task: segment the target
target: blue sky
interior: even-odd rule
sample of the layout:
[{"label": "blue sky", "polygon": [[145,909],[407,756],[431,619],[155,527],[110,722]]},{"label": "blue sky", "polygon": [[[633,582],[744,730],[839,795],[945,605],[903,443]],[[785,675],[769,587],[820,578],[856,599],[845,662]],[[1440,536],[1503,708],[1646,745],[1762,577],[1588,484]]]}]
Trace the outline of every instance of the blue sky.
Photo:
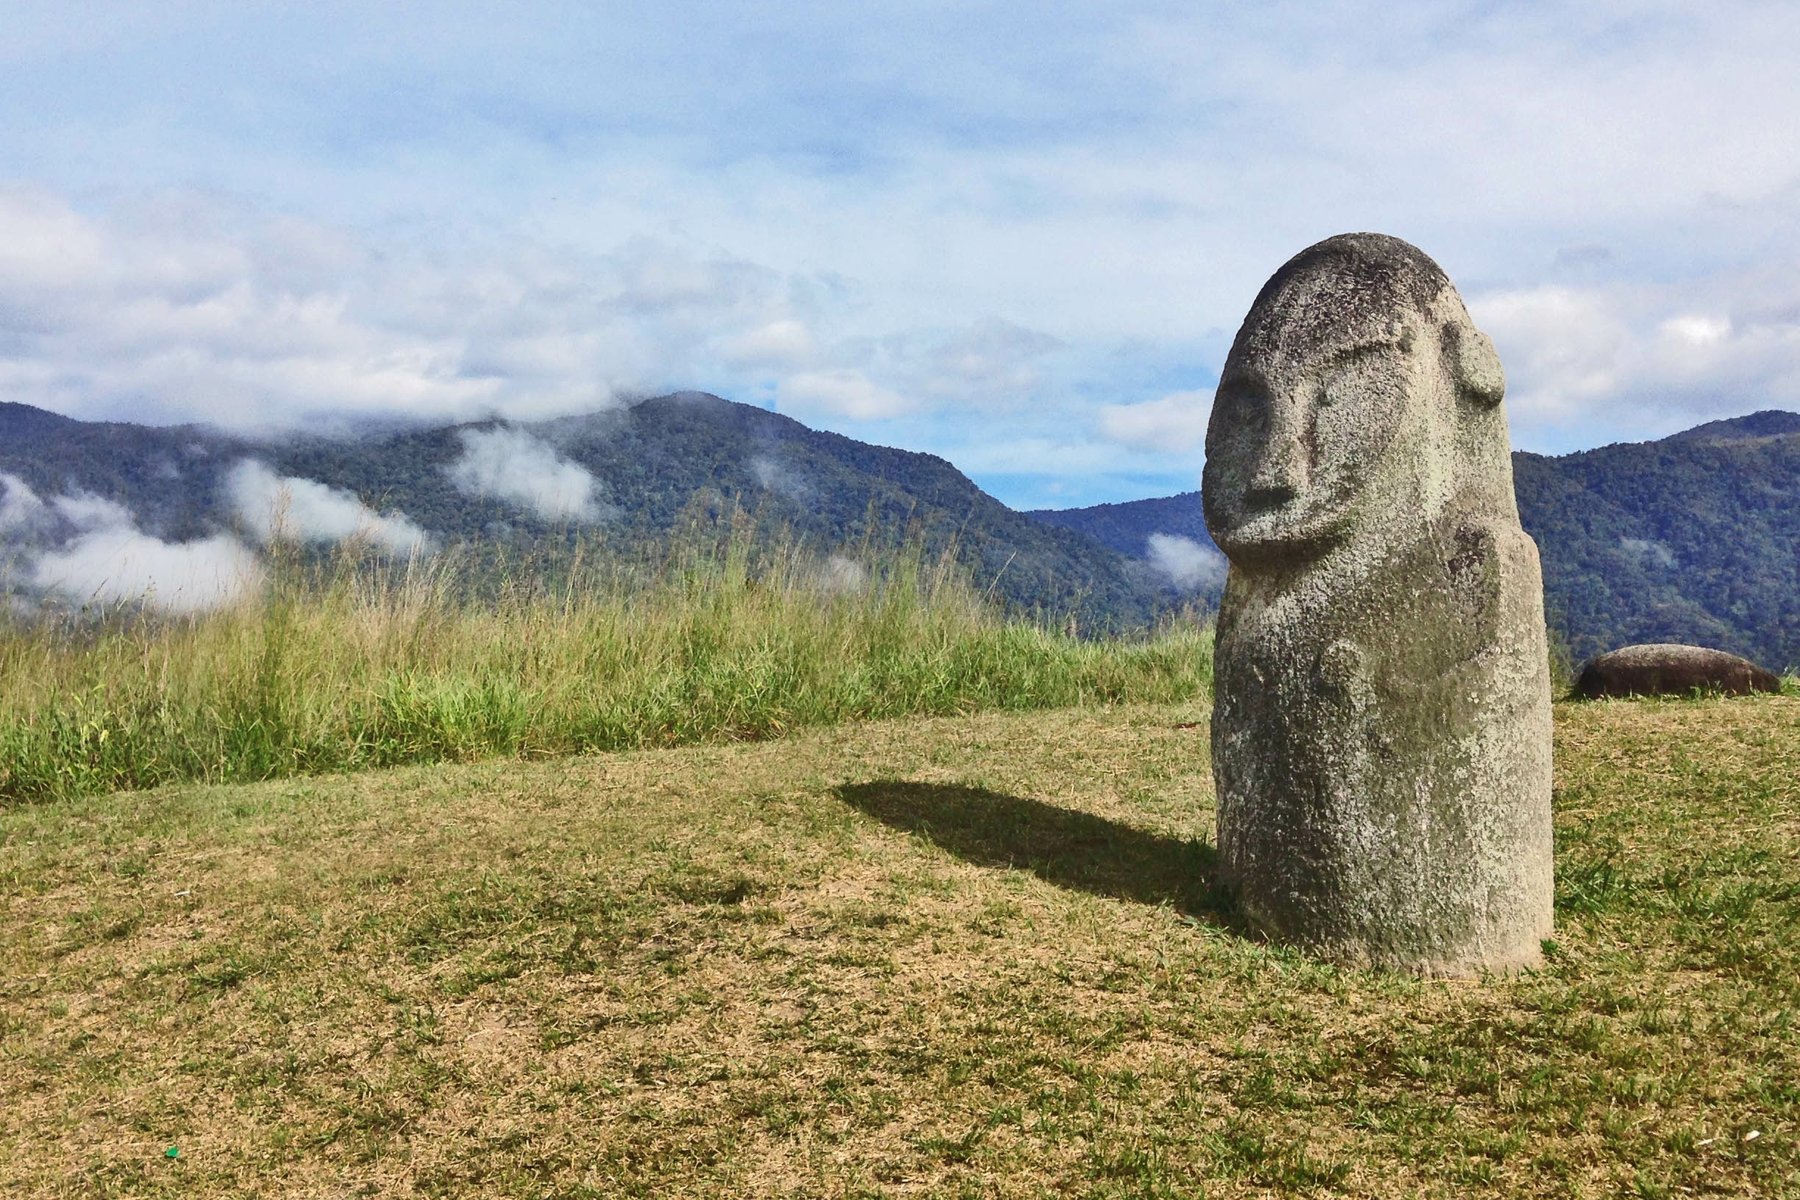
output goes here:
[{"label": "blue sky", "polygon": [[1445,265],[1506,362],[1515,444],[1548,453],[1656,436],[1719,416],[1800,402],[1800,7],[1761,3],[1007,4],[257,4],[9,2],[0,31],[0,396],[82,417],[314,428],[353,415],[546,417],[676,388],[704,388],[857,437],[944,455],[1009,504],[1056,507],[1193,489],[1211,389],[1231,335],[1262,280],[1296,250],[1331,233],[1368,228],[1409,238]]}]

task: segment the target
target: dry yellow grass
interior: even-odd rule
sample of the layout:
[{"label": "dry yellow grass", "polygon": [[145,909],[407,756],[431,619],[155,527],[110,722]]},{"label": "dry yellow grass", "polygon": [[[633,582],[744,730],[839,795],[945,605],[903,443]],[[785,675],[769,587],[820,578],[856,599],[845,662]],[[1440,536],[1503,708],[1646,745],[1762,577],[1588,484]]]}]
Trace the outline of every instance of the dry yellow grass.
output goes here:
[{"label": "dry yellow grass", "polygon": [[868,723],[765,743],[427,768],[233,787],[181,787],[0,812],[0,1195],[588,1196],[640,1195],[1543,1196],[1800,1195],[1800,782],[1800,700],[1779,698],[1559,706],[1559,933],[1544,971],[1513,979],[1428,983],[1325,968],[1243,937],[1205,883],[1212,810],[1203,707],[1142,707]]}]

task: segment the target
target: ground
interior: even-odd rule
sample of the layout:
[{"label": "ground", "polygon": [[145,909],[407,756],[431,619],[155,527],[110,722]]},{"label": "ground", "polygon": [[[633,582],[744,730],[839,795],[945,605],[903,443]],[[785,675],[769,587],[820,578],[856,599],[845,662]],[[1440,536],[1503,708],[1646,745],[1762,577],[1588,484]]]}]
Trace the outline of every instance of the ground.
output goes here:
[{"label": "ground", "polygon": [[1340,970],[1253,940],[1207,883],[1212,820],[1204,706],[1099,708],[852,725],[756,744],[390,771],[238,787],[185,787],[0,811],[0,1195],[876,1196],[1425,1196],[1800,1195],[1800,698],[1756,698],[1558,706],[1558,931],[1540,972],[1448,984]]}]

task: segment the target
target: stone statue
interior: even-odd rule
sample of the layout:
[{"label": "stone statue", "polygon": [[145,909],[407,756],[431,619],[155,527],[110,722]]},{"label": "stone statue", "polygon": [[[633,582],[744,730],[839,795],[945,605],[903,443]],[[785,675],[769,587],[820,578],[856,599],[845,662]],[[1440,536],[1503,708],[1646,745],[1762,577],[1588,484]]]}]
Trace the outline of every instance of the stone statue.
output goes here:
[{"label": "stone statue", "polygon": [[1338,962],[1443,976],[1531,965],[1552,925],[1551,744],[1550,691],[1538,553],[1516,515],[1500,362],[1441,268],[1411,244],[1381,234],[1346,234],[1315,244],[1286,263],[1259,292],[1228,354],[1208,427],[1202,499],[1207,527],[1231,564],[1217,624],[1213,737],[1221,873],[1251,923],[1266,934]]}]

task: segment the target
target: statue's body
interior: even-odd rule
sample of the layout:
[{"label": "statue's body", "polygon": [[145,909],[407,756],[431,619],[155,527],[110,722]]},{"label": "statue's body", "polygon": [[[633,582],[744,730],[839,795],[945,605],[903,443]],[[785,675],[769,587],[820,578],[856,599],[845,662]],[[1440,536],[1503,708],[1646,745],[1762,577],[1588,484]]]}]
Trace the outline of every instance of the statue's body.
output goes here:
[{"label": "statue's body", "polygon": [[1213,746],[1221,868],[1250,921],[1269,935],[1342,962],[1453,976],[1532,964],[1551,928],[1550,693],[1537,551],[1516,516],[1499,362],[1442,271],[1412,245],[1375,234],[1330,238],[1290,260],[1259,293],[1228,356],[1209,425],[1203,493],[1207,526],[1231,564],[1218,621]]}]

